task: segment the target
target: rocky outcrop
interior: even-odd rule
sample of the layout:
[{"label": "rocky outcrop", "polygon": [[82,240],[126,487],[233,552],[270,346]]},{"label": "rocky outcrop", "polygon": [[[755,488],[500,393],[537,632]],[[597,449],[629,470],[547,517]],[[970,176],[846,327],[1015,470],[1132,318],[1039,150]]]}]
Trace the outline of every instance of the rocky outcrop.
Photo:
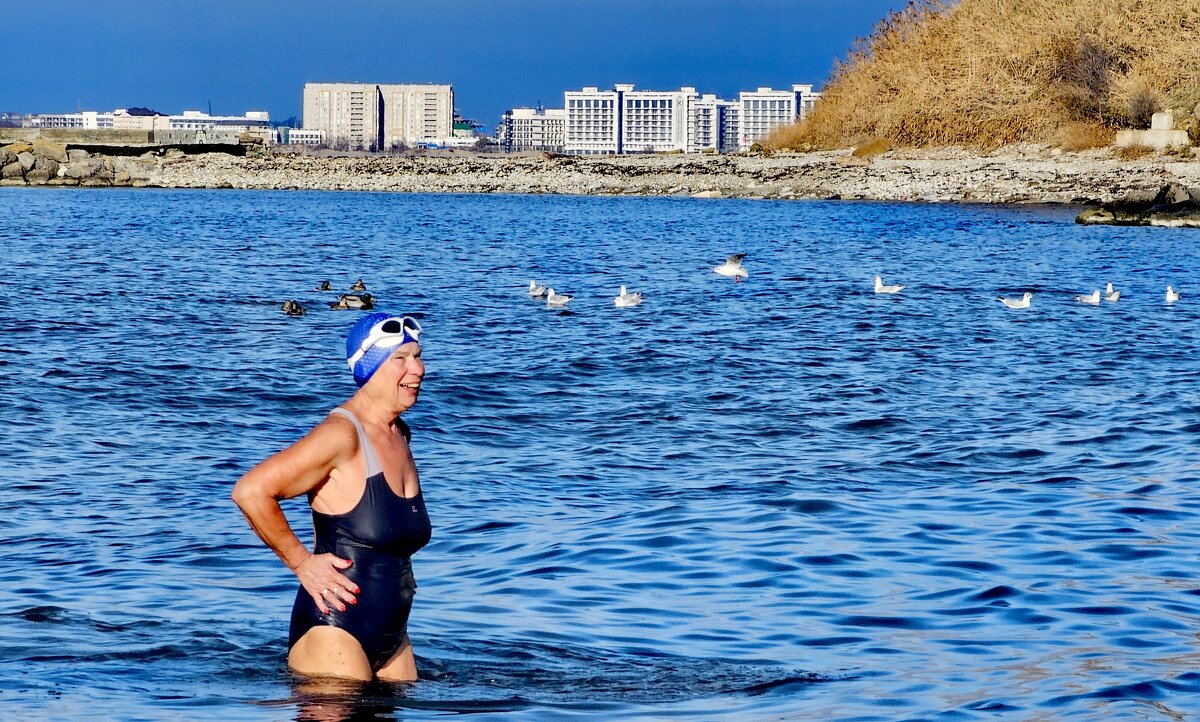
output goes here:
[{"label": "rocky outcrop", "polygon": [[1154,192],[1135,192],[1082,212],[1076,219],[1077,223],[1088,225],[1129,225],[1175,227],[1200,227],[1200,187],[1188,188],[1178,183],[1167,183]]},{"label": "rocky outcrop", "polygon": [[987,155],[954,149],[885,152],[871,157],[853,157],[849,151],[794,154],[701,156],[697,155],[624,156],[620,157],[454,155],[439,157],[338,157],[289,155],[247,158],[205,153],[161,161],[148,182],[166,187],[444,192],[675,196],[787,199],[852,199],[933,202],[1029,203],[1101,203],[1172,182],[1200,187],[1200,162],[1164,156],[1124,160],[1105,150],[1068,154],[1041,147],[1010,147]]},{"label": "rocky outcrop", "polygon": [[106,187],[111,186],[145,186],[162,158],[152,152],[137,158],[120,157],[116,158],[93,154],[81,149],[68,149],[64,145],[37,138],[33,143],[16,143],[0,148],[0,185],[10,186],[33,185]]},{"label": "rocky outcrop", "polygon": [[[957,149],[883,150],[868,156],[854,156],[851,150],[829,152],[715,155],[667,155],[587,157],[534,154],[516,156],[457,153],[443,156],[369,156],[185,154],[177,149],[135,157],[109,157],[67,148],[64,160],[36,152],[31,144],[14,144],[0,148],[0,185],[76,185],[86,187],[133,186],[137,187],[341,190],[429,193],[501,193],[671,196],[702,198],[841,199],[936,202],[1093,204],[1112,215],[1088,214],[1085,223],[1130,222],[1187,225],[1187,206],[1171,207],[1179,198],[1154,200],[1163,186],[1200,187],[1200,161],[1165,155],[1126,160],[1105,150],[1070,153],[1039,146],[1009,146],[987,154]],[[1129,198],[1141,199],[1139,207],[1101,206]],[[1163,206],[1144,218],[1140,216],[1152,206]],[[33,159],[28,166],[21,162],[23,152]]]}]

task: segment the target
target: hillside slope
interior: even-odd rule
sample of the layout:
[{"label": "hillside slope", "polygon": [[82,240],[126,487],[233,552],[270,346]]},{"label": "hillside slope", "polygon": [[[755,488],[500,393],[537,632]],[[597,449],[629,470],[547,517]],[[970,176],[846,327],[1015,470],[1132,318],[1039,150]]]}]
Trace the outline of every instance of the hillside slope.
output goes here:
[{"label": "hillside slope", "polygon": [[1145,127],[1151,113],[1161,109],[1180,109],[1180,117],[1195,128],[1200,92],[1200,0],[960,0],[918,0],[880,22],[871,36],[858,42],[845,61],[838,64],[815,111],[803,123],[777,132],[766,144],[776,148],[837,148],[856,144],[868,138],[884,138],[897,146],[963,146],[988,147],[1020,142],[1062,142],[1069,136],[1102,137],[1121,127]]}]

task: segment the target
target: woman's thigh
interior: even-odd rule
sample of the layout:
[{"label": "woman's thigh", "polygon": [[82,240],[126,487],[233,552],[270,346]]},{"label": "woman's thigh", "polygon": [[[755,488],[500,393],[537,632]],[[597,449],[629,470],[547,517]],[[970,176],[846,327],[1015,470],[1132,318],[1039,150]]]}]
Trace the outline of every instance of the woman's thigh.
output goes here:
[{"label": "woman's thigh", "polygon": [[377,675],[379,679],[394,682],[406,682],[417,681],[418,678],[413,650],[410,641],[406,636],[401,646],[383,666],[378,670]]},{"label": "woman's thigh", "polygon": [[367,681],[374,677],[367,657],[358,641],[347,631],[333,626],[317,626],[310,629],[292,646],[288,659],[289,668],[303,675],[315,677],[336,677]]}]

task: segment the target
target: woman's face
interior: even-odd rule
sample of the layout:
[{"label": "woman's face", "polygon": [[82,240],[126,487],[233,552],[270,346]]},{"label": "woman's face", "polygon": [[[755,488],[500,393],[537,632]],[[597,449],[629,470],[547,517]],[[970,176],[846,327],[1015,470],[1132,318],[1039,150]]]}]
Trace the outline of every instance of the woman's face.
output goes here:
[{"label": "woman's face", "polygon": [[372,376],[369,382],[394,401],[399,411],[405,411],[416,402],[425,371],[425,367],[421,357],[421,348],[417,342],[410,342],[397,347],[388,358]]}]

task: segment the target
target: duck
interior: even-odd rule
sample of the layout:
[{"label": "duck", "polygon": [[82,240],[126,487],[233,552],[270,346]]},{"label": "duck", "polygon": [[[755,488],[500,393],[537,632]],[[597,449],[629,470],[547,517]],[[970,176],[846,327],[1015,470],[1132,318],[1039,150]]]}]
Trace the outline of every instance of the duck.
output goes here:
[{"label": "duck", "polygon": [[1007,307],[1013,309],[1020,309],[1029,308],[1031,300],[1033,294],[1030,292],[1025,292],[1021,298],[1017,299],[1002,297],[998,299]]},{"label": "duck", "polygon": [[614,304],[618,307],[634,307],[640,304],[644,299],[641,293],[637,292],[631,293],[627,292],[625,285],[620,286],[619,295],[614,298]]},{"label": "duck", "polygon": [[1078,302],[1091,305],[1099,305],[1101,296],[1100,290],[1096,289],[1091,294],[1083,295],[1076,295],[1075,298]]},{"label": "duck", "polygon": [[295,317],[306,315],[306,310],[297,300],[285,300],[282,305],[281,308],[288,316]]},{"label": "duck", "polygon": [[374,308],[374,297],[368,293],[361,294],[343,294],[339,295],[338,301],[330,303],[331,310],[370,310]]},{"label": "duck", "polygon": [[363,279],[359,278],[350,288],[351,291],[366,291],[366,286]]},{"label": "duck", "polygon": [[332,291],[333,289],[329,280],[326,280],[322,282],[312,290],[316,291]]},{"label": "duck", "polygon": [[1110,302],[1117,302],[1120,296],[1120,292],[1115,290],[1114,289],[1112,282],[1107,282],[1104,297],[1105,301]]},{"label": "duck", "polygon": [[906,287],[906,285],[884,285],[880,276],[876,276],[874,279],[874,293],[893,294],[898,293]]},{"label": "duck", "polygon": [[737,283],[742,279],[748,279],[748,271],[742,267],[742,260],[746,254],[744,253],[736,253],[728,256],[724,264],[714,267],[713,271],[720,275],[734,278]]},{"label": "duck", "polygon": [[553,288],[548,288],[546,292],[546,302],[548,308],[563,308],[573,297],[556,293]]},{"label": "duck", "polygon": [[1167,303],[1171,303],[1175,302],[1179,300],[1181,296],[1179,292],[1175,291],[1171,285],[1166,286],[1165,299]]},{"label": "duck", "polygon": [[546,293],[547,287],[543,284],[537,284],[536,281],[531,279],[529,285],[528,295],[532,298],[542,298]]}]

